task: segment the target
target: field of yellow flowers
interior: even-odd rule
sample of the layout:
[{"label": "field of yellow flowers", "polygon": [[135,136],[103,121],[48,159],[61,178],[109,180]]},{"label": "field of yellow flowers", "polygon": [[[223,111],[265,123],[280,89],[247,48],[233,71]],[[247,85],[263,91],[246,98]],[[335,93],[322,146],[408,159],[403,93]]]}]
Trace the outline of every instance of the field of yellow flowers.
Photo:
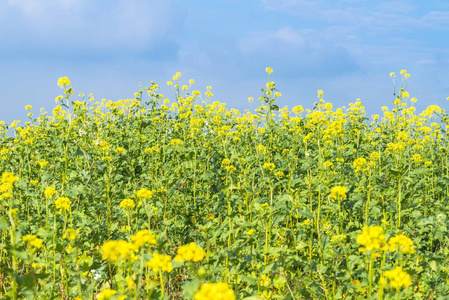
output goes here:
[{"label": "field of yellow flowers", "polygon": [[397,84],[392,107],[382,107],[383,115],[367,116],[360,100],[339,109],[325,101],[321,89],[312,109],[278,107],[281,94],[271,80],[272,69],[267,67],[268,81],[259,100],[260,108],[243,113],[212,100],[212,87],[203,92],[193,89],[194,80],[183,83],[178,72],[167,84],[174,96],[164,97],[155,82],[135,93],[134,98],[114,102],[75,93],[69,78],[59,78],[58,84],[62,91],[51,114],[42,109],[38,115],[27,105],[27,122],[0,123],[0,299],[196,299],[445,299],[449,292],[449,171],[447,126],[449,119],[445,110],[434,105],[419,113],[414,108],[415,99],[406,91],[409,73],[389,74]]}]

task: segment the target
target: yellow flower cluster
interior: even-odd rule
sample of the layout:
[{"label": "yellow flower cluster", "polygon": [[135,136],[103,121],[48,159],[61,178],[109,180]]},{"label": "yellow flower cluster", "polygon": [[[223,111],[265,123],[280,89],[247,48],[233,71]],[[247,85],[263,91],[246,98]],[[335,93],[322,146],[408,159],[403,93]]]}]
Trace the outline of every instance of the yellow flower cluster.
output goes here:
[{"label": "yellow flower cluster", "polygon": [[267,151],[266,147],[263,145],[259,144],[256,148],[257,152],[260,153],[265,154]]},{"label": "yellow flower cluster", "polygon": [[0,193],[4,193],[11,192],[13,187],[14,182],[15,182],[20,179],[11,172],[3,172],[2,175],[0,189]]},{"label": "yellow flower cluster", "polygon": [[394,252],[398,250],[403,253],[408,254],[413,254],[415,251],[413,244],[413,242],[411,239],[404,235],[397,235],[399,236],[391,237],[388,241],[387,250],[391,252]]},{"label": "yellow flower cluster", "polygon": [[121,147],[117,147],[114,151],[117,153],[125,153],[126,151],[127,150]]},{"label": "yellow flower cluster", "polygon": [[224,166],[229,165],[231,164],[231,160],[227,158],[226,158],[222,160],[222,165],[226,165]]},{"label": "yellow flower cluster", "polygon": [[44,160],[38,160],[40,161],[36,161],[36,165],[37,164],[42,168],[46,167],[49,163],[48,161]]},{"label": "yellow flower cluster", "polygon": [[45,197],[49,199],[53,197],[56,193],[57,195],[57,190],[53,187],[46,187],[44,191],[44,193]]},{"label": "yellow flower cluster", "polygon": [[27,234],[21,238],[21,241],[25,243],[31,247],[35,248],[40,249],[42,245],[42,239],[41,239],[36,236],[31,234]]},{"label": "yellow flower cluster", "polygon": [[227,283],[217,282],[219,283],[204,283],[198,291],[194,294],[194,300],[212,300],[210,299],[219,300],[235,300],[236,298],[234,291],[230,289]]},{"label": "yellow flower cluster", "polygon": [[[247,235],[250,236],[251,236],[256,232],[255,229],[251,229],[247,231]],[[176,261],[176,256],[175,259]]]},{"label": "yellow flower cluster", "polygon": [[225,170],[230,173],[232,173],[236,171],[237,170],[235,166],[231,165],[227,165],[229,166],[225,166]]},{"label": "yellow flower cluster", "polygon": [[60,210],[60,211],[65,210],[70,210],[71,202],[68,197],[59,197],[55,202],[56,208]]},{"label": "yellow flower cluster", "polygon": [[358,172],[367,164],[367,162],[365,158],[364,158],[358,158],[353,161],[353,165],[357,173]]},{"label": "yellow flower cluster", "polygon": [[362,233],[357,236],[356,242],[365,247],[358,250],[363,253],[366,251],[379,250],[393,252],[399,251],[405,254],[411,254],[415,253],[415,249],[413,245],[413,241],[409,238],[403,234],[389,238],[387,243],[383,228],[379,226],[364,226],[362,229]]},{"label": "yellow flower cluster", "polygon": [[305,219],[304,221],[300,223],[301,228],[302,227],[305,227],[309,225],[310,223],[311,225],[311,219]]},{"label": "yellow flower cluster", "polygon": [[159,270],[167,272],[171,272],[173,268],[172,265],[172,260],[170,256],[162,254],[154,253],[150,261],[148,261],[146,265],[151,268],[154,272],[158,272]]},{"label": "yellow flower cluster", "polygon": [[138,190],[136,194],[137,198],[144,200],[152,199],[154,192],[147,189],[148,188],[143,188],[139,190]]},{"label": "yellow flower cluster", "polygon": [[267,172],[272,172],[275,168],[275,164],[273,163],[264,163],[263,165],[263,169],[269,171]]},{"label": "yellow flower cluster", "polygon": [[57,82],[58,86],[62,87],[64,86],[71,85],[71,83],[68,77],[61,77],[63,78],[59,78]]},{"label": "yellow flower cluster", "polygon": [[149,147],[144,150],[144,153],[150,153],[159,152],[160,150],[158,146],[151,146],[153,147]]},{"label": "yellow flower cluster", "polygon": [[278,171],[274,173],[275,176],[279,178],[281,178],[285,175],[284,174],[282,171]]},{"label": "yellow flower cluster", "polygon": [[108,241],[103,244],[101,248],[102,252],[102,258],[112,261],[116,261],[119,259],[123,260],[128,259],[137,260],[137,255],[136,257],[135,252],[136,248],[135,248],[134,244],[127,242],[123,240],[119,240],[115,241]]},{"label": "yellow flower cluster", "polygon": [[178,249],[177,254],[174,259],[175,261],[180,262],[189,261],[198,262],[202,260],[203,260],[206,254],[204,250],[193,242],[189,243],[189,244],[182,246]]},{"label": "yellow flower cluster", "polygon": [[421,155],[419,154],[416,154],[412,155],[412,159],[411,157],[412,161],[416,164],[420,164],[419,163],[423,162],[423,159]]},{"label": "yellow flower cluster", "polygon": [[125,199],[120,202],[120,207],[124,209],[133,209],[135,206],[135,204],[133,200],[131,199]]},{"label": "yellow flower cluster", "polygon": [[183,144],[183,141],[179,139],[173,139],[170,141],[170,145],[173,146],[175,146]]},{"label": "yellow flower cluster", "polygon": [[131,241],[136,248],[139,248],[146,244],[148,244],[153,245],[157,243],[155,235],[149,230],[146,229],[144,230],[137,231],[135,235],[131,236]]},{"label": "yellow flower cluster", "polygon": [[400,141],[400,142],[395,143],[391,143],[391,142],[387,144],[386,152],[397,153],[398,153],[405,149],[407,145],[405,142]]},{"label": "yellow flower cluster", "polygon": [[385,236],[383,228],[379,226],[364,226],[362,229],[362,233],[357,236],[356,242],[365,247],[359,248],[359,251],[363,253],[366,251],[379,250],[385,245]]},{"label": "yellow flower cluster", "polygon": [[347,198],[346,191],[347,193],[347,191],[346,187],[342,186],[336,186],[331,189],[331,192],[329,197],[332,199],[338,199],[343,200]]},{"label": "yellow flower cluster", "polygon": [[72,228],[67,228],[69,229],[66,229],[63,235],[63,238],[69,240],[73,241],[74,240],[75,240],[78,234],[78,232]]},{"label": "yellow flower cluster", "polygon": [[101,300],[107,300],[109,299],[117,293],[117,291],[112,289],[103,289],[96,297],[96,299]]},{"label": "yellow flower cluster", "polygon": [[[390,286],[393,288],[398,290],[403,287],[407,287],[411,285],[413,283],[409,274],[403,271],[403,269],[399,266],[398,265],[395,269],[387,271],[384,274],[385,277],[388,278]],[[387,284],[387,280],[383,277],[380,278],[380,282],[383,286]]]}]

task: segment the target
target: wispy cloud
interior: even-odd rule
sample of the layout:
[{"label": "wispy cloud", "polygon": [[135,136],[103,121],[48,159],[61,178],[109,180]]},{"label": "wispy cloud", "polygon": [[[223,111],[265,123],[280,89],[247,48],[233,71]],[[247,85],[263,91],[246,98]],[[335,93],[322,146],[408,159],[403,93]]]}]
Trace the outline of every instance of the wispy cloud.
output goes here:
[{"label": "wispy cloud", "polygon": [[291,27],[283,27],[278,30],[273,32],[258,32],[249,34],[249,36],[239,42],[239,48],[246,62],[256,61],[256,63],[265,62],[275,66],[282,72],[291,76],[297,77],[308,76],[327,76],[353,73],[360,69],[354,57],[343,47],[330,43],[326,36],[329,32],[324,33],[309,29],[305,30],[297,30]]},{"label": "wispy cloud", "polygon": [[11,49],[15,46],[32,44],[38,48],[43,45],[44,48],[59,47],[63,50],[68,47],[81,50],[86,49],[90,51],[99,52],[106,50],[121,51],[145,51],[149,48],[154,48],[161,40],[167,42],[170,36],[176,36],[176,30],[179,26],[178,11],[171,0],[116,0],[108,1],[106,5],[96,1],[76,0],[8,0],[9,15],[13,15],[16,20],[12,27],[10,17],[4,16],[0,18],[0,24],[5,32],[0,39],[3,44],[9,44]]}]

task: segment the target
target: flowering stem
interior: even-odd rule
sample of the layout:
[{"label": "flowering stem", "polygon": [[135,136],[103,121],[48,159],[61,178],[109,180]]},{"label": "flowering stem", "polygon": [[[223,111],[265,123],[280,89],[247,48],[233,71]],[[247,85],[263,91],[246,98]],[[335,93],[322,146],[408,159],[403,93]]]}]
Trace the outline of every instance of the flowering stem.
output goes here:
[{"label": "flowering stem", "polygon": [[401,224],[401,195],[402,197],[401,192],[402,184],[401,180],[399,180],[398,193],[398,226],[397,224],[398,229],[400,228]]},{"label": "flowering stem", "polygon": [[159,270],[160,283],[161,287],[161,300],[165,299],[164,298],[165,291],[164,288],[163,278],[162,274],[162,270]]},{"label": "flowering stem", "polygon": [[[15,252],[13,252],[12,255],[12,268],[13,272],[12,277],[11,291],[13,300],[16,300],[18,295],[18,284],[16,276],[17,276],[17,268],[18,270],[17,262],[17,258]],[[13,215],[13,212],[9,211],[8,214],[11,224],[10,232],[12,249],[14,249],[15,251],[16,245],[16,226]],[[12,207],[12,205],[9,206]]]},{"label": "flowering stem", "polygon": [[368,226],[368,214],[370,203],[370,193],[369,188],[368,186],[367,195],[367,200],[365,210],[365,225]]},{"label": "flowering stem", "polygon": [[368,294],[368,298],[370,298],[372,293],[372,286],[373,276],[372,263],[373,265],[372,259],[372,255],[370,252],[369,257],[369,283]]}]

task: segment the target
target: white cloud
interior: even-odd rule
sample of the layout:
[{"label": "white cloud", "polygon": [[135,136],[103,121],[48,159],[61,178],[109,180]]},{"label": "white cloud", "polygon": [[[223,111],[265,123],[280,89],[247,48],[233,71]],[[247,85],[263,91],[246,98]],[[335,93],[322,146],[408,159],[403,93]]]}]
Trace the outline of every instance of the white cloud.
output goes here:
[{"label": "white cloud", "polygon": [[13,7],[15,7],[22,11],[27,17],[37,19],[45,15],[50,11],[54,11],[67,10],[79,9],[85,4],[85,0],[8,0],[8,3]]},{"label": "white cloud", "polygon": [[278,30],[274,32],[265,32],[253,33],[247,38],[240,41],[239,46],[240,51],[244,54],[249,54],[253,52],[269,52],[274,50],[285,49],[297,50],[304,47],[306,43],[305,35],[311,31],[302,31],[296,30],[290,27],[283,27]]},{"label": "white cloud", "polygon": [[[24,40],[30,39],[43,44],[52,45],[70,45],[74,47],[100,49],[106,48],[111,49],[146,49],[158,38],[170,39],[170,35],[175,33],[174,28],[179,25],[179,21],[176,17],[177,11],[171,0],[115,0],[106,2],[82,0],[8,0],[9,10],[20,20],[21,28],[20,37]],[[0,26],[8,21],[3,18],[0,22]],[[14,10],[19,10],[19,13],[14,13]],[[25,32],[31,36],[26,36]]]},{"label": "white cloud", "polygon": [[299,0],[262,0],[262,2],[266,9],[273,10],[284,10],[289,9],[287,10],[293,9],[304,10],[317,7],[317,1]]},{"label": "white cloud", "polygon": [[405,31],[416,28],[425,28],[443,30],[449,30],[449,6],[440,10],[432,11],[428,12],[416,3],[402,0],[388,1],[382,0],[373,2],[365,1],[360,1],[336,0],[332,1],[318,0],[313,1],[309,0],[261,0],[266,10],[284,11],[287,13],[307,19],[319,20],[334,24],[343,24],[357,28],[362,28],[381,33],[403,31]]}]

